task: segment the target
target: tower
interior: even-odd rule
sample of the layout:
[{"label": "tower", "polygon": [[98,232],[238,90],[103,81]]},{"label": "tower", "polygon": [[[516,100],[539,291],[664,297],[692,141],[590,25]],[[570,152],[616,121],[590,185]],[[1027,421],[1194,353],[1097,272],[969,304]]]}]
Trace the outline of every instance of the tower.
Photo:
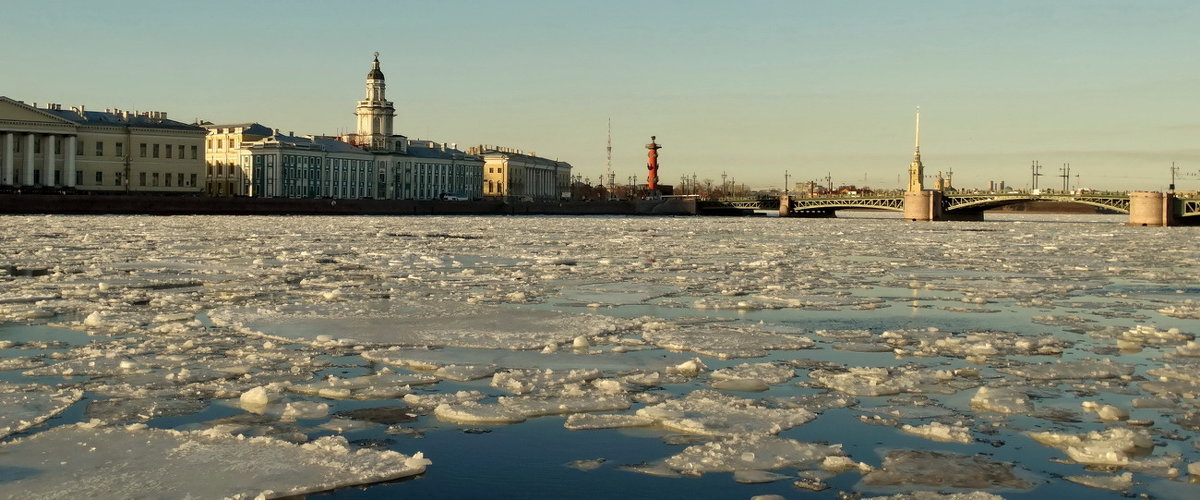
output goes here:
[{"label": "tower", "polygon": [[394,148],[393,125],[395,114],[393,103],[385,99],[385,79],[381,70],[378,57],[379,53],[375,51],[372,67],[366,78],[366,86],[365,99],[358,102],[355,112],[357,119],[357,130],[355,143],[367,149],[381,149],[390,150]]},{"label": "tower", "polygon": [[924,190],[923,179],[923,166],[920,156],[920,113],[918,107],[916,113],[916,124],[914,156],[909,168],[909,179],[907,191],[912,192],[916,192]]},{"label": "tower", "polygon": [[648,163],[647,190],[652,191],[657,190],[657,184],[659,180],[658,173],[659,166],[658,161],[658,150],[663,147],[655,142],[656,136],[651,136],[652,141],[645,146],[648,150]]}]

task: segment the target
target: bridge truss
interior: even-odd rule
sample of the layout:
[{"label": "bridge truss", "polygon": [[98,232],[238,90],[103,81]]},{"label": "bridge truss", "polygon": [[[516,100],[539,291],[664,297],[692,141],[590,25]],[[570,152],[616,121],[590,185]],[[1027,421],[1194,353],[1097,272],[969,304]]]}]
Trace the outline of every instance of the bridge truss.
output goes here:
[{"label": "bridge truss", "polygon": [[[1129,213],[1130,200],[1127,194],[1040,194],[1018,193],[990,193],[986,194],[945,194],[942,199],[942,211],[947,214],[976,212],[1022,202],[1041,201],[1068,202],[1095,206],[1122,213]],[[904,195],[885,196],[835,196],[791,199],[793,212],[830,212],[842,209],[857,208],[904,212]],[[724,199],[717,202],[704,202],[714,206],[753,210],[778,210],[779,198],[761,198],[757,199]],[[1200,199],[1184,199],[1183,215],[1200,215]]]},{"label": "bridge truss", "polygon": [[1094,206],[1128,214],[1130,202],[1128,195],[1055,194],[1008,194],[994,193],[992,194],[952,194],[944,195],[942,201],[944,213],[979,211],[1017,203],[1036,201],[1068,202]]}]

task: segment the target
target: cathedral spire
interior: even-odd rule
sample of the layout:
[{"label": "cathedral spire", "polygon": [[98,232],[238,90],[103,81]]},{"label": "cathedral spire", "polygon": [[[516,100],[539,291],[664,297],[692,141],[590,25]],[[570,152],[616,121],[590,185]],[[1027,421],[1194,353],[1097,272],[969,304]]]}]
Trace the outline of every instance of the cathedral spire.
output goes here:
[{"label": "cathedral spire", "polygon": [[918,105],[916,113],[915,140],[913,160],[910,164],[909,173],[909,179],[907,191],[912,192],[920,191],[924,190],[923,177],[923,166],[920,155],[920,110]]},{"label": "cathedral spire", "polygon": [[920,110],[919,105],[916,109],[916,115],[915,138],[915,153],[919,155],[920,149]]}]

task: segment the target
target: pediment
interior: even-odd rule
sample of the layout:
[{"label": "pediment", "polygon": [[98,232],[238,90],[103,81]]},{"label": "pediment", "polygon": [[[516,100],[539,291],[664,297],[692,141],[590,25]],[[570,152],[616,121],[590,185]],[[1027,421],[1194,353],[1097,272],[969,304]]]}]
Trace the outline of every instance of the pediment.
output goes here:
[{"label": "pediment", "polygon": [[0,123],[9,122],[17,122],[26,125],[42,125],[57,128],[68,127],[75,128],[74,123],[49,113],[0,95]]}]

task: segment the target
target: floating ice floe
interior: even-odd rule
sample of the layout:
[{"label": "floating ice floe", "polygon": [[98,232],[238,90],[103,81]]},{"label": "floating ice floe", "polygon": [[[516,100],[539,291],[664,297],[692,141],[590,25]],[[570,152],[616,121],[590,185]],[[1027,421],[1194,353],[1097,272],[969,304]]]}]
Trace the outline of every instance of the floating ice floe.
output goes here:
[{"label": "floating ice floe", "polygon": [[1115,427],[1101,431],[1093,431],[1083,434],[1056,433],[1049,431],[1026,433],[1029,437],[1041,444],[1063,450],[1072,461],[1088,465],[1119,466],[1142,470],[1168,470],[1179,458],[1170,456],[1155,457],[1148,454],[1156,446],[1146,429]]},{"label": "floating ice floe", "polygon": [[930,422],[932,423],[917,426],[905,424],[900,427],[903,432],[935,441],[944,442],[953,442],[965,444],[971,444],[974,440],[969,429],[960,423],[948,424],[944,424],[940,422]]},{"label": "floating ice floe", "polygon": [[409,393],[411,386],[438,383],[438,378],[430,375],[412,374],[400,374],[384,368],[374,374],[357,377],[345,378],[330,376],[324,380],[303,384],[289,384],[286,389],[293,393],[319,396],[331,399],[359,399],[357,400],[399,398]]},{"label": "floating ice floe", "polygon": [[1088,359],[1073,361],[1061,361],[1049,363],[1018,365],[996,369],[998,371],[1034,380],[1096,379],[1102,379],[1126,377],[1132,374],[1135,368],[1131,365],[1115,362],[1108,358],[1102,359]]},{"label": "floating ice floe", "polygon": [[810,466],[818,470],[825,459],[832,456],[844,456],[841,446],[806,443],[771,435],[750,434],[721,439],[689,447],[664,461],[667,466],[686,475],[699,475],[716,472],[763,471]]},{"label": "floating ice floe", "polygon": [[699,328],[695,327],[650,331],[646,331],[642,334],[646,341],[658,347],[674,351],[686,351],[715,357],[721,359],[761,357],[767,355],[768,350],[795,350],[812,348],[815,344],[811,339],[795,335],[748,328],[741,329],[735,328],[710,326]]},{"label": "floating ice floe", "polygon": [[82,399],[83,392],[75,389],[53,390],[37,386],[10,386],[0,393],[0,439],[31,428],[57,415]]},{"label": "floating ice floe", "polygon": [[343,487],[385,481],[421,474],[430,463],[420,452],[410,456],[395,452],[351,448],[343,437],[329,436],[301,445],[266,437],[240,438],[217,432],[162,430],[138,425],[126,427],[98,427],[91,423],[63,426],[0,445],[0,467],[13,473],[0,484],[0,496],[30,498],[264,498],[306,494]]},{"label": "floating ice floe", "polygon": [[970,400],[970,406],[977,411],[992,412],[1012,415],[1027,414],[1033,411],[1033,405],[1027,395],[1012,388],[998,388],[982,386]]},{"label": "floating ice floe", "polygon": [[1094,488],[1104,489],[1116,491],[1127,491],[1134,485],[1133,474],[1128,472],[1117,475],[1075,475],[1063,476],[1066,480]]},{"label": "floating ice floe", "polygon": [[915,366],[902,366],[898,367],[852,367],[844,371],[834,371],[823,369],[811,371],[809,376],[822,386],[855,396],[881,396],[905,393],[930,393],[949,394],[978,385],[976,381],[962,377],[956,371],[942,370],[933,370]]},{"label": "floating ice floe", "polygon": [[[622,321],[597,315],[575,314],[477,304],[467,307],[451,302],[425,302],[409,301],[365,302],[355,301],[322,304],[249,309],[222,309],[210,313],[212,320],[220,325],[271,337],[322,344],[337,340],[343,343],[358,343],[415,347],[456,347],[486,349],[541,349],[548,345],[570,345],[577,337],[603,335],[624,327]],[[354,332],[346,337],[337,336],[335,332]]]},{"label": "floating ice floe", "polygon": [[717,436],[731,436],[750,433],[776,434],[786,429],[801,425],[815,418],[816,414],[808,410],[797,408],[770,408],[756,401],[732,396],[709,390],[699,390],[688,393],[685,397],[638,409],[636,415],[654,420],[661,427],[678,432],[693,434]]},{"label": "floating ice floe", "polygon": [[514,394],[520,395],[552,387],[558,387],[568,384],[589,381],[600,377],[601,371],[594,369],[566,370],[547,370],[507,370],[496,373],[492,378],[491,385],[508,391]]},{"label": "floating ice floe", "polygon": [[908,486],[923,487],[985,489],[1006,488],[1022,490],[1032,488],[1034,483],[1015,474],[1012,464],[992,461],[982,456],[919,450],[892,450],[886,454],[882,466],[866,474],[861,482],[870,487],[895,487]]}]

